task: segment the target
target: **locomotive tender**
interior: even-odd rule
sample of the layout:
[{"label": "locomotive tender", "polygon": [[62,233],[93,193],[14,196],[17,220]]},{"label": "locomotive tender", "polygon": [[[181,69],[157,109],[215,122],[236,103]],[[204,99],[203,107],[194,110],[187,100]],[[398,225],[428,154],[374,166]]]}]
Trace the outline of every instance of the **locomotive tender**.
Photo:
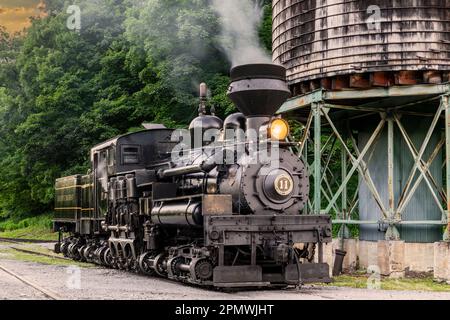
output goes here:
[{"label": "locomotive tender", "polygon": [[[61,178],[56,181],[55,231],[70,233],[55,246],[55,251],[73,259],[95,263],[109,267],[139,271],[143,273],[199,285],[219,287],[255,287],[282,286],[313,282],[329,282],[329,265],[323,262],[322,245],[331,241],[331,221],[329,216],[300,214],[309,199],[309,176],[304,164],[290,149],[291,145],[286,142],[289,132],[288,123],[274,114],[290,94],[286,82],[286,69],[280,66],[269,64],[240,65],[232,69],[228,95],[240,112],[232,115],[223,121],[213,114],[206,115],[206,85],[201,84],[199,116],[191,122],[188,136],[160,125],[146,125],[147,130],[118,137],[94,147],[91,152],[92,169],[88,174]],[[318,262],[314,262],[316,244],[318,248]]]}]

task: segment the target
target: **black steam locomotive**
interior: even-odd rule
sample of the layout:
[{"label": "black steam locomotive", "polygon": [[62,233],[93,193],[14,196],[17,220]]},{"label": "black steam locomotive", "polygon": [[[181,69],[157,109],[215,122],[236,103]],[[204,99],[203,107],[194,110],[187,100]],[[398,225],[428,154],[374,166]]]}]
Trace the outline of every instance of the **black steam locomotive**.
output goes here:
[{"label": "black steam locomotive", "polygon": [[[322,245],[331,241],[331,222],[329,216],[301,215],[309,195],[309,176],[304,164],[290,149],[291,145],[286,142],[289,132],[287,121],[273,115],[290,94],[286,82],[286,72],[283,67],[269,64],[239,65],[232,69],[228,95],[241,113],[233,114],[223,121],[213,114],[206,115],[206,85],[201,84],[199,117],[192,121],[188,132],[168,129],[161,125],[146,125],[146,130],[114,138],[93,148],[91,152],[92,170],[86,175],[79,175],[58,179],[56,185],[55,231],[70,233],[69,237],[60,240],[54,250],[75,260],[91,262],[110,267],[135,271],[199,285],[219,287],[262,287],[314,282],[329,282],[329,266],[323,262]],[[313,261],[317,244],[318,262]]]}]

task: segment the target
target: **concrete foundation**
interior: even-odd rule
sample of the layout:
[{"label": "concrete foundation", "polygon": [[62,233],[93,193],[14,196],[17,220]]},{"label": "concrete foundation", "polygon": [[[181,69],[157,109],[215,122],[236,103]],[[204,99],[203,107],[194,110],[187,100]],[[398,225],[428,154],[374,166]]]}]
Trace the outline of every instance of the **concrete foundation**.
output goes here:
[{"label": "concrete foundation", "polygon": [[392,278],[403,278],[405,275],[405,243],[402,241],[378,241],[378,254],[377,259],[380,270],[380,274]]},{"label": "concrete foundation", "polygon": [[444,242],[438,242],[434,244],[434,279],[437,281],[450,283],[449,255],[450,249],[450,243]]},{"label": "concrete foundation", "polygon": [[434,276],[436,280],[450,282],[450,244],[445,242],[431,243],[406,243],[402,241],[364,241],[356,239],[335,239],[332,244],[324,245],[324,261],[330,265],[330,273],[334,264],[335,249],[342,249],[347,252],[343,264],[343,268],[344,272],[352,272],[356,270],[369,270],[379,272],[381,275],[393,278],[401,278],[405,276],[406,272],[416,272],[420,273],[427,272],[434,272]]}]

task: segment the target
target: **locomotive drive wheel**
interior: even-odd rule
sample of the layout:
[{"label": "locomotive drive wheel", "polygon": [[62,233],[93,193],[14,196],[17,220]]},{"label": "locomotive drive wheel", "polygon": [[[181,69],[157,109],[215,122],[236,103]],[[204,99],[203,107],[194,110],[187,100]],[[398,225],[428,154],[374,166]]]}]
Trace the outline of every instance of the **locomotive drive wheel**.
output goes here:
[{"label": "locomotive drive wheel", "polygon": [[86,247],[82,252],[82,254],[84,258],[87,262],[93,262],[94,260],[94,255],[96,248],[95,246],[89,245],[90,246],[86,246]]},{"label": "locomotive drive wheel", "polygon": [[167,273],[165,269],[163,268],[163,264],[165,260],[166,256],[164,253],[161,253],[154,258],[154,266],[155,271],[159,276],[164,277],[168,274]]},{"label": "locomotive drive wheel", "polygon": [[195,264],[195,272],[197,279],[201,280],[202,281],[207,281],[211,279],[213,275],[213,267],[212,263],[208,260],[204,259],[199,261]]},{"label": "locomotive drive wheel", "polygon": [[67,258],[68,256],[68,244],[69,243],[65,242],[61,244],[60,251],[63,255],[63,256]]},{"label": "locomotive drive wheel", "polygon": [[114,265],[114,259],[111,253],[111,252],[110,248],[107,248],[103,253],[103,260],[106,266],[111,267],[115,266]]},{"label": "locomotive drive wheel", "polygon": [[139,261],[139,270],[143,273],[151,276],[155,274],[155,272],[153,268],[151,267],[151,263],[150,259],[152,258],[153,254],[152,252],[148,252],[141,255],[140,254]]},{"label": "locomotive drive wheel", "polygon": [[81,256],[79,251],[79,247],[78,244],[74,243],[73,243],[69,245],[68,249],[68,253],[71,258],[76,261],[80,261],[81,260]]},{"label": "locomotive drive wheel", "polygon": [[182,263],[183,265],[184,259],[181,257],[176,257],[169,260],[169,261],[171,269],[172,274],[175,276],[180,276],[181,274],[181,270],[180,272],[179,267]]},{"label": "locomotive drive wheel", "polygon": [[87,259],[85,255],[85,250],[89,247],[86,245],[83,246],[78,249],[78,250],[80,258],[80,261],[83,262],[87,262]]}]

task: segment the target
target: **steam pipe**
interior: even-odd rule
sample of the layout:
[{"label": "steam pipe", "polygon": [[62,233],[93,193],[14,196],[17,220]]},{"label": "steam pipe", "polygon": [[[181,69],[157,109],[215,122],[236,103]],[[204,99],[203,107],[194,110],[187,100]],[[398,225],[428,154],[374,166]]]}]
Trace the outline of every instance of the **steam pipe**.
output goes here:
[{"label": "steam pipe", "polygon": [[163,170],[159,172],[159,177],[162,178],[166,178],[180,176],[190,174],[201,173],[205,170],[203,170],[203,166],[201,163],[200,165],[196,164],[197,165],[193,165],[182,167],[176,168]]}]

